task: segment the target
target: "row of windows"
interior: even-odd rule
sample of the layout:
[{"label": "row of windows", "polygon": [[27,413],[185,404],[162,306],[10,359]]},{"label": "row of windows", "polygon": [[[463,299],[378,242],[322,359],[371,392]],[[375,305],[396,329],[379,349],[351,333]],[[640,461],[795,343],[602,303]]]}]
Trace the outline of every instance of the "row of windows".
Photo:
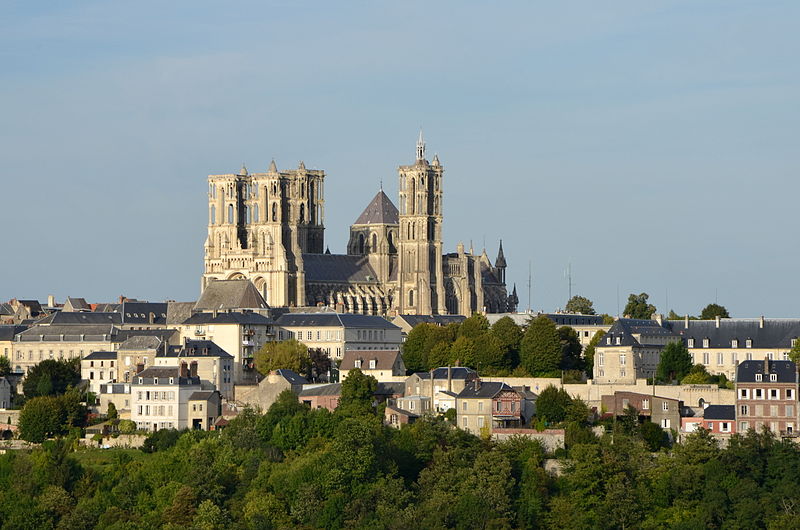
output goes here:
[{"label": "row of windows", "polygon": [[768,417],[794,417],[795,414],[794,405],[787,405],[783,406],[784,412],[785,413],[781,414],[781,406],[777,405],[755,405],[753,409],[750,408],[750,405],[740,405],[739,411],[741,416],[749,416],[751,409],[753,411],[753,415],[759,417],[767,416]]},{"label": "row of windows", "polygon": [[[479,429],[484,427],[484,423],[485,419],[483,416],[478,416],[476,420],[476,424]],[[462,421],[462,425],[464,429],[468,429],[469,427],[469,418],[467,417],[463,417]]]},{"label": "row of windows", "polygon": [[140,416],[150,416],[150,415],[163,417],[164,416],[173,416],[173,405],[164,406],[166,405],[153,405],[152,407],[149,405],[138,405],[137,409]]},{"label": "row of windows", "polygon": [[[766,399],[775,400],[780,399],[780,389],[775,388],[765,389],[757,388],[753,389],[745,388],[739,388],[739,399],[750,399],[752,394],[752,399]],[[795,390],[791,388],[787,388],[785,391],[785,400],[793,400],[795,397]]]},{"label": "row of windows", "polygon": [[154,428],[161,430],[162,429],[171,429],[175,428],[173,422],[154,422],[152,423],[143,421],[141,422],[137,422],[137,429],[142,430],[148,431]]},{"label": "row of windows", "polygon": [[[743,433],[747,431],[751,426],[750,421],[739,421],[739,432]],[[785,429],[788,434],[794,433],[794,422],[785,422]],[[766,426],[774,433],[778,434],[778,422],[771,422]],[[766,422],[759,421],[755,421],[753,425],[756,431],[760,432]]]},{"label": "row of windows", "polygon": [[301,341],[315,341],[328,341],[335,340],[340,341],[342,338],[342,334],[341,330],[325,330],[324,332],[320,330],[312,331],[306,331],[278,330],[278,340],[292,339],[295,338]]},{"label": "row of windows", "polygon": [[[374,359],[370,359],[372,360],[369,360],[368,368],[371,369],[376,369],[376,360]],[[362,368],[363,363],[363,359],[356,359],[354,364],[356,368]]]},{"label": "row of windows", "polygon": [[[694,355],[693,360],[695,364],[711,365],[711,352],[702,352]],[[736,366],[739,361],[737,352],[730,352],[730,364]],[[718,352],[716,356],[716,364],[719,366],[724,365],[724,352]],[[619,356],[619,366],[625,366],[627,361],[626,353],[621,353]],[[604,366],[604,353],[598,352],[598,366]],[[766,355],[766,359],[771,360],[775,360],[775,354],[769,351]],[[745,354],[745,360],[753,360],[753,355],[750,351]],[[787,351],[781,354],[782,360],[789,360],[789,355]],[[651,352],[643,352],[646,354]],[[653,352],[654,356],[657,353]]]},{"label": "row of windows", "polygon": [[[517,401],[508,401],[504,402],[499,400],[494,402],[495,404],[495,411],[498,412],[504,411],[506,412],[510,411],[512,413],[516,412],[517,408]],[[462,402],[462,410],[466,413],[469,409],[469,403],[467,399]],[[483,412],[483,401],[477,401],[477,412]]]},{"label": "row of windows", "polygon": [[175,391],[138,391],[137,396],[139,401],[146,400],[146,401],[153,400],[157,401],[160,400],[175,400]]},{"label": "row of windows", "polygon": [[[108,361],[110,362],[109,366],[111,367],[115,367],[114,366],[115,361],[113,360]],[[96,361],[92,360],[90,362],[90,367],[95,367],[95,362]],[[99,362],[99,366],[102,367],[104,366],[104,360],[100,360]]]},{"label": "row of windows", "polygon": [[[25,361],[25,352],[21,351],[17,351],[15,356],[16,360],[21,361]],[[27,361],[34,361],[34,354],[33,350],[28,350],[27,354]],[[38,350],[38,361],[44,360],[44,354],[43,350]],[[48,350],[48,359],[55,359],[55,354],[54,350]],[[64,359],[64,350],[58,350],[58,359]],[[74,350],[68,350],[68,358],[74,358]],[[83,358],[84,350],[79,350],[79,356]]]}]

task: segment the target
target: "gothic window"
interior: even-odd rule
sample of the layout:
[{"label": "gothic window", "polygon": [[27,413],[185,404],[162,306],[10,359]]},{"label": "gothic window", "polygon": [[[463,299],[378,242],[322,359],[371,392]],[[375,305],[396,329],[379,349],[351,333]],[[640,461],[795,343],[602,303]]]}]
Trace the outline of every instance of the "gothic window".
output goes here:
[{"label": "gothic window", "polygon": [[408,296],[408,302],[409,306],[413,306],[414,304],[414,294],[413,290],[410,290]]},{"label": "gothic window", "polygon": [[216,221],[216,209],[214,205],[212,205],[210,211],[210,225],[214,225]]},{"label": "gothic window", "polygon": [[376,251],[377,247],[377,236],[374,232],[372,235],[372,247],[371,249],[373,252]]},{"label": "gothic window", "polygon": [[228,205],[228,223],[233,225],[234,221],[234,210],[233,205]]},{"label": "gothic window", "polygon": [[415,214],[416,198],[416,180],[412,178],[411,183],[411,191],[410,195],[411,203],[411,215]]},{"label": "gothic window", "polygon": [[251,212],[249,207],[247,206],[244,207],[245,213],[245,220],[246,224],[250,224],[251,222]]},{"label": "gothic window", "polygon": [[272,206],[272,220],[273,222],[277,222],[277,203],[273,203]]},{"label": "gothic window", "polygon": [[363,234],[359,234],[358,241],[358,253],[360,254],[364,254],[365,240],[365,239]]},{"label": "gothic window", "polygon": [[253,220],[254,224],[259,222],[259,207],[256,203],[253,207]]},{"label": "gothic window", "polygon": [[299,220],[300,224],[305,223],[305,205],[301,203],[299,211]]}]

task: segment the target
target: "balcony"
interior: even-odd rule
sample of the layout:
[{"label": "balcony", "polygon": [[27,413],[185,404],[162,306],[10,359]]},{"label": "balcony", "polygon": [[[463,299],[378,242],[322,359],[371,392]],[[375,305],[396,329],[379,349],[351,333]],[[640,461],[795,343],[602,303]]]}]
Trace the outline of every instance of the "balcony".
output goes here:
[{"label": "balcony", "polygon": [[197,336],[201,336],[205,335],[205,331],[200,329],[198,329],[194,331],[194,335]]},{"label": "balcony", "polygon": [[255,342],[251,340],[245,339],[243,339],[242,344],[243,346],[248,347],[253,347],[255,346]]}]

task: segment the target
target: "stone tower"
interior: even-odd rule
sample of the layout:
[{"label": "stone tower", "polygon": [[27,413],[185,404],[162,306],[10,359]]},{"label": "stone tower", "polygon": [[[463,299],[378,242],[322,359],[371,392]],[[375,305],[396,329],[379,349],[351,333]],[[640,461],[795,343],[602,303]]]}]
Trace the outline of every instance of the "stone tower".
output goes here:
[{"label": "stone tower", "polygon": [[442,255],[442,187],[443,168],[436,155],[430,164],[425,158],[425,144],[421,130],[417,145],[416,161],[414,165],[399,166],[399,232],[398,259],[398,292],[395,304],[400,314],[446,314],[443,278]]},{"label": "stone tower", "polygon": [[367,256],[370,264],[377,274],[378,281],[383,284],[388,284],[396,268],[396,262],[399,224],[398,211],[391,201],[381,189],[372,200],[350,228],[350,236],[347,249],[348,255],[358,255]]},{"label": "stone tower", "polygon": [[322,253],[324,246],[324,228],[323,171],[306,169],[302,161],[296,170],[279,172],[273,160],[266,173],[250,174],[244,166],[237,174],[209,175],[209,215],[208,236],[205,246],[205,267],[201,288],[214,279],[248,278],[252,281],[271,306],[303,305],[305,301],[305,283],[302,253]]}]

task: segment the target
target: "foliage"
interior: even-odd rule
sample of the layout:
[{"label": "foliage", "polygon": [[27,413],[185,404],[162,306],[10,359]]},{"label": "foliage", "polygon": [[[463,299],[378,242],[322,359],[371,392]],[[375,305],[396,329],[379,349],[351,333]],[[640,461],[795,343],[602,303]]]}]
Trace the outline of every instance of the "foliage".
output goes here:
[{"label": "foliage", "polygon": [[654,452],[666,447],[668,447],[669,441],[666,431],[657,424],[650,421],[644,421],[639,427],[639,433],[649,450]]},{"label": "foliage", "polygon": [[11,364],[8,357],[4,356],[0,356],[0,377],[8,376],[11,372]]},{"label": "foliage", "polygon": [[521,366],[526,369],[528,373],[534,376],[550,376],[558,374],[562,359],[562,351],[560,338],[555,325],[550,319],[543,315],[540,315],[530,322],[521,342],[520,355]]},{"label": "foliage", "polygon": [[118,429],[120,433],[125,434],[130,434],[134,433],[136,429],[136,425],[134,421],[130,420],[120,420],[118,425]]},{"label": "foliage", "polygon": [[496,321],[491,327],[491,335],[495,337],[503,350],[505,358],[506,367],[513,368],[519,365],[519,351],[523,333],[520,327],[510,317],[506,316]]},{"label": "foliage", "polygon": [[51,396],[42,396],[33,398],[27,401],[19,416],[18,425],[20,439],[39,444],[48,438],[65,432],[66,412],[62,404],[58,398]]},{"label": "foliage", "polygon": [[730,318],[728,310],[723,306],[716,303],[711,303],[702,310],[699,318],[702,320],[712,320],[717,317],[724,318]]},{"label": "foliage", "polygon": [[306,345],[294,339],[290,339],[285,341],[273,341],[265,343],[255,354],[254,359],[256,368],[260,373],[265,375],[274,370],[281,369],[289,369],[298,373],[307,374],[310,368],[310,359],[308,349]]},{"label": "foliage", "polygon": [[681,379],[681,384],[708,384],[712,382],[712,376],[707,371],[705,366],[701,364],[693,365],[688,374]]},{"label": "foliage", "polygon": [[174,446],[185,431],[179,431],[175,429],[162,429],[153,432],[147,437],[141,449],[146,453],[154,453],[160,451],[164,451]]},{"label": "foliage", "polygon": [[560,368],[563,370],[569,370],[582,369],[584,364],[581,354],[582,348],[578,334],[572,327],[566,326],[562,326],[557,329],[561,348],[561,359]]},{"label": "foliage", "polygon": [[488,321],[485,316],[479,313],[474,313],[473,315],[462,322],[458,328],[458,337],[465,337],[473,339],[476,339],[486,333],[489,329]]},{"label": "foliage", "polygon": [[559,423],[566,418],[568,410],[573,403],[569,395],[565,390],[549,385],[539,395],[536,401],[536,413],[537,417],[549,423]]},{"label": "foliage", "polygon": [[113,402],[109,402],[107,409],[107,418],[110,420],[117,419],[118,415],[118,413],[115,405]]},{"label": "foliage", "polygon": [[318,382],[321,380],[327,380],[328,375],[331,371],[332,365],[330,356],[327,352],[320,348],[313,348],[308,350],[309,362],[307,375],[309,380],[313,382]]},{"label": "foliage", "polygon": [[575,295],[566,303],[565,310],[568,313],[575,313],[587,315],[592,315],[596,314],[593,306],[593,302],[587,298]]},{"label": "foliage", "polygon": [[65,393],[68,388],[77,385],[80,381],[80,358],[68,360],[58,360],[48,359],[40,362],[32,367],[23,381],[23,394],[29,399],[34,397],[59,395]]},{"label": "foliage", "polygon": [[355,368],[349,371],[341,386],[341,393],[337,409],[348,413],[355,414],[363,413],[370,414],[374,412],[374,396],[377,389],[377,381],[374,377],[364,374],[359,368]]},{"label": "foliage", "polygon": [[622,313],[628,318],[641,319],[650,319],[656,311],[656,307],[653,305],[648,303],[649,295],[646,293],[640,293],[639,295],[631,294],[629,296],[628,301]]},{"label": "foliage", "polygon": [[593,379],[593,366],[596,347],[604,336],[605,336],[606,332],[605,330],[598,330],[593,337],[587,346],[584,351],[584,368],[588,378]]},{"label": "foliage", "polygon": [[692,368],[692,360],[689,352],[685,345],[681,342],[671,342],[665,346],[661,353],[660,360],[657,368],[656,375],[657,379],[663,382],[670,382],[674,380],[680,380],[688,374]]},{"label": "foliage", "polygon": [[602,314],[603,322],[604,325],[611,325],[615,322],[615,318],[613,316],[606,314]]}]

